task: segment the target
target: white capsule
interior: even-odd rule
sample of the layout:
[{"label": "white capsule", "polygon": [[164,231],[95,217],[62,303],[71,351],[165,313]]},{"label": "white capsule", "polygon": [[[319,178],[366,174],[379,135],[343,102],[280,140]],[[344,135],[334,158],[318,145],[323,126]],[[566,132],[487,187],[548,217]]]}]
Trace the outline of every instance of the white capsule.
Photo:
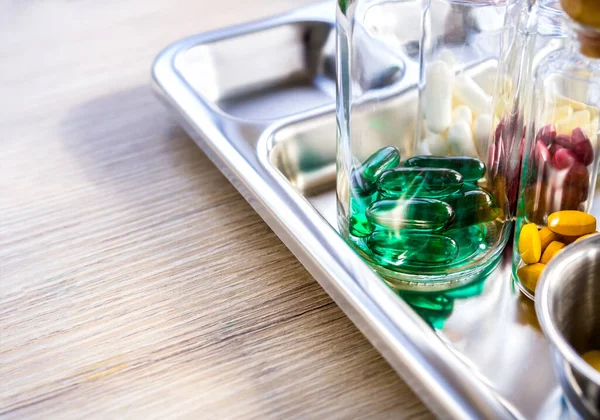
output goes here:
[{"label": "white capsule", "polygon": [[470,125],[472,123],[473,117],[471,109],[465,105],[461,105],[457,107],[452,111],[452,123],[454,123],[461,120],[466,122]]},{"label": "white capsule", "polygon": [[426,75],[426,84],[424,92],[425,106],[425,113],[427,116],[427,125],[430,131],[437,133],[442,133],[451,125],[452,99],[452,86],[454,75],[447,64],[440,60],[433,62],[427,66]]},{"label": "white capsule", "polygon": [[431,151],[429,149],[428,144],[426,140],[423,140],[418,142],[416,149],[416,155],[422,156],[431,155]]},{"label": "white capsule", "polygon": [[467,75],[462,74],[457,76],[454,82],[454,92],[459,99],[470,108],[474,114],[479,115],[491,112],[492,101],[491,97],[487,95],[483,89]]},{"label": "white capsule", "polygon": [[482,114],[476,118],[473,124],[473,131],[475,142],[476,147],[478,152],[480,156],[485,156],[488,149],[489,143],[489,138],[492,120],[491,116],[488,114]]},{"label": "white capsule", "polygon": [[473,136],[469,124],[463,121],[459,121],[451,126],[448,132],[448,141],[455,155],[462,156],[478,157],[477,151],[473,142]]},{"label": "white capsule", "polygon": [[[474,74],[472,78],[482,89],[487,95],[493,95],[496,87],[497,71],[497,65],[490,65],[477,72],[477,74]],[[509,82],[507,79],[507,83]]]},{"label": "white capsule", "polygon": [[437,156],[448,156],[450,153],[450,147],[447,139],[443,136],[439,134],[432,133],[426,138],[425,142],[427,143],[428,149],[432,155]]},{"label": "white capsule", "polygon": [[438,59],[446,63],[451,71],[454,72],[456,71],[457,58],[456,57],[452,51],[446,48],[443,48],[438,54]]}]

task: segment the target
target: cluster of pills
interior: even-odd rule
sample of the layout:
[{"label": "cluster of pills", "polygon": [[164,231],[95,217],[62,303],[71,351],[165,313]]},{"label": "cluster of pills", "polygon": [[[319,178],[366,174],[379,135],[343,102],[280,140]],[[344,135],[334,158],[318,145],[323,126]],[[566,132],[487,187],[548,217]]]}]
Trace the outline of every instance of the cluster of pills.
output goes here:
[{"label": "cluster of pills", "polygon": [[525,200],[526,212],[530,221],[543,224],[547,215],[560,210],[583,210],[590,190],[590,176],[595,158],[595,152],[598,124],[598,109],[564,99],[558,105],[553,104],[544,120],[552,120],[538,129],[533,147],[533,158],[529,163],[532,167],[526,180]]},{"label": "cluster of pills", "polygon": [[492,121],[490,113],[492,105],[492,96],[470,76],[464,73],[455,75],[454,63],[455,59],[448,50],[443,50],[438,60],[431,62],[426,69],[426,82],[421,99],[421,112],[424,119],[424,137],[418,144],[418,153],[425,155],[482,157],[486,157],[489,132]]},{"label": "cluster of pills", "polygon": [[582,211],[564,210],[550,214],[547,226],[539,230],[535,223],[527,223],[520,230],[518,242],[518,250],[522,261],[517,271],[517,275],[521,284],[530,292],[534,293],[539,278],[546,265],[553,258],[567,245],[596,234],[596,219],[591,215]]},{"label": "cluster of pills", "polygon": [[466,260],[486,248],[486,223],[495,220],[500,212],[491,193],[476,184],[485,174],[485,165],[478,158],[460,157],[416,156],[401,162],[400,153],[396,148],[389,146],[377,151],[351,172],[351,208],[349,223],[349,231],[353,242],[382,265],[392,269],[414,266],[443,268]]}]

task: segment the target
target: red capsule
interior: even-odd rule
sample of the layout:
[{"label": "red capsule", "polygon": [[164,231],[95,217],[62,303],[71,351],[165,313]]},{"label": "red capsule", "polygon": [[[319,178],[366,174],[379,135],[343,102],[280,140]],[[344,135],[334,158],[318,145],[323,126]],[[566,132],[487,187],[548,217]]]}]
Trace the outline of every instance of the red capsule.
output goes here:
[{"label": "red capsule", "polygon": [[542,127],[538,132],[536,137],[536,141],[541,141],[547,146],[554,142],[557,136],[556,128],[551,123]]},{"label": "red capsule", "polygon": [[571,139],[573,146],[573,151],[578,158],[580,162],[587,166],[593,162],[594,158],[594,152],[593,147],[588,137],[582,129],[578,127],[573,130]]},{"label": "red capsule", "polygon": [[489,155],[488,166],[489,168],[488,173],[493,179],[498,173],[500,161],[501,162],[504,160],[503,145],[502,141],[497,140],[490,146],[489,151]]},{"label": "red capsule", "polygon": [[569,168],[575,164],[578,160],[575,154],[570,150],[564,148],[557,151],[554,155],[552,159],[552,163],[554,167],[559,170],[565,169]]},{"label": "red capsule", "polygon": [[582,189],[588,178],[582,179],[579,169],[571,170],[583,165],[577,162],[571,168],[553,172],[548,191],[547,199],[548,204],[547,208],[548,214],[558,211],[565,210],[577,210],[582,199]]},{"label": "red capsule", "polygon": [[497,174],[497,166],[495,165],[496,153],[496,144],[492,143],[489,148],[488,157],[488,166],[489,168],[488,173],[493,179]]},{"label": "red capsule", "polygon": [[554,143],[550,146],[549,150],[552,156],[554,156],[558,150],[564,149],[565,148],[555,143]]},{"label": "red capsule", "polygon": [[519,159],[519,164],[521,159],[522,158],[525,145],[525,139],[523,136],[520,140],[518,157]]},{"label": "red capsule", "polygon": [[574,189],[578,193],[578,197],[580,202],[587,200],[589,189],[589,173],[585,165],[576,161],[568,170],[568,171],[564,178],[563,185]]},{"label": "red capsule", "polygon": [[505,121],[504,117],[499,123],[496,128],[495,130],[494,139],[495,142],[499,142],[501,139],[504,128]]},{"label": "red capsule", "polygon": [[488,153],[488,165],[492,165],[495,159],[495,152],[496,146],[495,148],[495,143],[492,143],[489,148]]},{"label": "red capsule", "polygon": [[550,152],[543,141],[537,140],[534,152],[535,159],[539,166],[550,162],[552,158]]},{"label": "red capsule", "polygon": [[566,185],[561,189],[554,191],[552,196],[553,204],[551,207],[551,211],[571,210],[578,210],[580,202],[585,201],[581,199],[581,194],[579,188],[574,187],[570,185]]},{"label": "red capsule", "polygon": [[538,140],[535,146],[533,156],[534,154],[534,171],[537,171],[531,174],[537,177],[537,179],[542,179],[549,168],[551,167],[552,157],[548,149],[544,143],[540,140]]},{"label": "red capsule", "polygon": [[546,224],[545,218],[546,218],[550,204],[550,188],[541,182],[537,182],[525,188],[524,195],[524,202],[526,214],[531,221],[540,224]]},{"label": "red capsule", "polygon": [[568,149],[572,149],[573,146],[571,136],[563,134],[559,135],[557,135],[554,141],[554,143]]}]

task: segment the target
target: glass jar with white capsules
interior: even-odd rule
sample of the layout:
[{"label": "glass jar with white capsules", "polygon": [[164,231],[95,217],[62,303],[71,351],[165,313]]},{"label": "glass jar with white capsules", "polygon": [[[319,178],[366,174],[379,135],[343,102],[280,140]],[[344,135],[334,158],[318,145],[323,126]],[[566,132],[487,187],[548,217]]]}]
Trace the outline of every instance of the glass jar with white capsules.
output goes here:
[{"label": "glass jar with white capsules", "polygon": [[489,167],[492,124],[492,95],[494,90],[506,4],[499,0],[410,0],[398,1],[338,0],[337,25],[338,34],[337,67],[337,127],[338,131],[337,174],[338,223],[341,233],[360,255],[364,257],[392,287],[401,290],[436,291],[450,289],[483,277],[497,264],[508,238],[506,190],[498,186],[497,177],[505,175],[500,171],[492,172]]}]

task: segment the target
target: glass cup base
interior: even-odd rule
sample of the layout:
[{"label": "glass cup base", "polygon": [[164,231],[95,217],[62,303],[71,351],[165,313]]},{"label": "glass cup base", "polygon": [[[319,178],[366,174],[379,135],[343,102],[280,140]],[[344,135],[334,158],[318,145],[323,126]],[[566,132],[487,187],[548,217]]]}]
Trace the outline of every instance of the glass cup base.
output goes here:
[{"label": "glass cup base", "polygon": [[[364,258],[392,289],[399,291],[428,292],[435,292],[446,291],[461,287],[486,277],[494,270],[501,260],[503,247],[508,240],[510,229],[508,223],[502,231],[499,245],[489,247],[481,253],[466,257],[460,264],[452,266],[448,269],[441,267],[437,270],[425,265],[408,267],[399,266],[397,270],[387,267],[379,261],[377,256],[365,251],[369,248],[364,245],[366,238],[349,237],[345,238],[355,251]],[[477,263],[469,262],[477,256]],[[344,224],[344,218],[340,218],[340,222]]]}]

